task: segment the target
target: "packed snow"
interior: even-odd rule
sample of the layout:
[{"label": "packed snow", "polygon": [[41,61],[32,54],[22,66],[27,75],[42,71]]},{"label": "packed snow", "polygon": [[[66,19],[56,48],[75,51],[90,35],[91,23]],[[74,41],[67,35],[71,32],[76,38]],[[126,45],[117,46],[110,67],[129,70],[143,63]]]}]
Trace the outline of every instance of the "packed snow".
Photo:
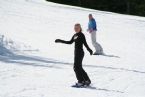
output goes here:
[{"label": "packed snow", "polygon": [[[119,14],[114,13],[76,7],[71,6],[52,3],[44,0],[0,0],[0,97],[83,97],[145,97],[145,29],[145,17],[132,16]],[[55,44],[55,39],[59,38],[67,40],[70,40],[73,34],[74,34],[73,27],[75,23],[80,23],[83,28],[83,32],[85,35],[88,43],[90,47],[94,50],[91,41],[89,33],[86,31],[88,22],[88,13],[92,13],[97,22],[98,26],[97,36],[97,40],[102,46],[106,55],[107,56],[90,56],[85,48],[85,57],[83,61],[83,65],[85,69],[89,75],[92,81],[92,88],[72,88],[71,85],[75,84],[76,80],[75,75],[73,71],[74,45]]]}]

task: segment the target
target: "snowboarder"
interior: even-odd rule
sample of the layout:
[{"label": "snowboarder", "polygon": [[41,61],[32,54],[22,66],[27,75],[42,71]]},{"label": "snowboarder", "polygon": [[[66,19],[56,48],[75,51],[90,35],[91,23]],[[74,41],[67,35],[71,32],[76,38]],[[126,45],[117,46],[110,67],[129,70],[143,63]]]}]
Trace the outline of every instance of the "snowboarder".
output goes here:
[{"label": "snowboarder", "polygon": [[82,87],[86,85],[89,86],[91,84],[91,80],[90,79],[85,71],[82,66],[82,62],[84,55],[83,45],[86,47],[90,54],[91,56],[93,53],[93,52],[89,47],[86,41],[85,36],[82,32],[82,29],[80,24],[75,24],[74,29],[76,33],[74,34],[70,41],[60,40],[62,39],[56,39],[55,42],[58,43],[73,44],[71,43],[75,42],[75,46],[74,59],[74,71],[76,75],[76,77],[78,81],[74,86],[77,87]]},{"label": "snowboarder", "polygon": [[103,55],[104,53],[103,54],[103,49],[100,44],[96,42],[96,37],[97,25],[95,20],[92,15],[93,14],[89,14],[89,20],[88,27],[87,31],[91,34],[92,45],[93,45],[96,51],[95,51],[94,55]]}]

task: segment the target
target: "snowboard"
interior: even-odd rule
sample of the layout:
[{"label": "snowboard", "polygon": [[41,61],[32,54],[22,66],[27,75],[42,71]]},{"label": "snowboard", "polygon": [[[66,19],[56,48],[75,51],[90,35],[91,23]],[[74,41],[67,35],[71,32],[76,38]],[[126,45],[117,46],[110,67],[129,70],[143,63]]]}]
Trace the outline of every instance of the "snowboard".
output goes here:
[{"label": "snowboard", "polygon": [[86,88],[91,89],[95,89],[97,88],[91,85],[87,86],[89,85],[80,86],[76,85],[72,85],[71,87],[76,88]]}]

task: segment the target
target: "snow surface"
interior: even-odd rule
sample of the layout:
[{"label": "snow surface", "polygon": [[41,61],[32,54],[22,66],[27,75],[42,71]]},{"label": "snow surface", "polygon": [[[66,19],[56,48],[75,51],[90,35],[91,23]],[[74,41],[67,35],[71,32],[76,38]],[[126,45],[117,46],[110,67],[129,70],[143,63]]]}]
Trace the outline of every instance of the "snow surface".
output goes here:
[{"label": "snow surface", "polygon": [[[43,0],[0,0],[0,35],[4,35],[4,37],[13,41],[13,42],[8,41],[9,45],[1,43],[0,48],[0,97],[83,97],[145,97],[145,38],[145,18],[143,17],[125,15],[82,8],[58,4],[47,2]],[[85,70],[87,71],[92,81],[93,89],[84,89],[86,88],[78,89],[70,87],[76,82],[76,79],[73,70],[73,45],[55,44],[54,41],[57,38],[61,38],[69,41],[74,33],[73,28],[74,24],[78,22],[82,24],[84,34],[86,35],[87,41],[90,47],[94,50],[91,43],[90,35],[86,32],[88,20],[88,13],[92,13],[97,21],[98,25],[97,39],[104,49],[105,53],[109,56],[90,56],[88,52],[85,49],[85,57],[83,62]],[[5,39],[4,43],[8,42]],[[11,48],[13,46],[15,50]]]}]

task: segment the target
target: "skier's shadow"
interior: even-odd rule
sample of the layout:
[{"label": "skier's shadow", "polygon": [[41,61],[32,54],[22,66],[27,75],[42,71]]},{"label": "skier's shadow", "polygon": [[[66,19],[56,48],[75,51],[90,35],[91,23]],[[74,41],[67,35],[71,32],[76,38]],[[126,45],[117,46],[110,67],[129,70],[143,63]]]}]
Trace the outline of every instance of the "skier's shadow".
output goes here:
[{"label": "skier's shadow", "polygon": [[103,54],[103,56],[110,57],[119,58],[121,57],[113,55]]},{"label": "skier's shadow", "polygon": [[4,55],[0,55],[0,61],[6,63],[14,63],[20,65],[28,66],[39,67],[44,67],[55,68],[59,69],[57,68],[61,69],[62,67],[59,65],[56,64],[65,64],[65,65],[69,63],[61,62],[60,61],[50,58],[46,58],[35,56],[21,55],[19,55],[11,53],[12,54]]},{"label": "skier's shadow", "polygon": [[117,58],[121,58],[119,56],[113,55],[109,54],[111,55],[107,54],[103,53],[105,54],[97,55],[99,56],[112,57]]}]

